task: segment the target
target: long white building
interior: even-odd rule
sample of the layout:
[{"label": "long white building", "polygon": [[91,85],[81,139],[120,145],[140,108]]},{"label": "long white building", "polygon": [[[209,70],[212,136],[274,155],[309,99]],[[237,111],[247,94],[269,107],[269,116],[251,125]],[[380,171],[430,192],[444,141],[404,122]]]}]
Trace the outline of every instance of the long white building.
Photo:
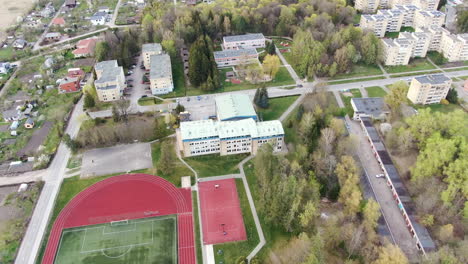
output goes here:
[{"label": "long white building", "polygon": [[256,33],[254,34],[247,34],[243,35],[227,36],[223,37],[223,45],[224,49],[228,50],[233,49],[241,49],[264,48],[266,39],[262,33]]},{"label": "long white building", "polygon": [[238,65],[258,62],[258,54],[256,49],[250,48],[248,49],[235,49],[219,51],[214,51],[214,57],[218,67],[220,68],[225,67],[229,67]]}]

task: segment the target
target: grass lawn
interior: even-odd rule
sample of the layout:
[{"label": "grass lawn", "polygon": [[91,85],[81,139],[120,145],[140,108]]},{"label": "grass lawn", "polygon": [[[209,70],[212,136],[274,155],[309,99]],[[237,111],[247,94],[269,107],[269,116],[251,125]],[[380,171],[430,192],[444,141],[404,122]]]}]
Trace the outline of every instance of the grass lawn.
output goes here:
[{"label": "grass lawn", "polygon": [[428,108],[432,110],[430,111],[437,112],[448,113],[452,112],[456,110],[462,110],[464,109],[460,106],[456,104],[450,104],[446,105],[440,104],[432,104],[428,105],[412,105],[417,109],[426,109]]},{"label": "grass lawn", "polygon": [[350,103],[352,98],[362,98],[362,95],[359,89],[350,89],[349,92],[352,93],[352,96],[346,96],[342,93],[340,93],[340,95],[345,105],[346,112],[347,112],[350,117],[353,116],[354,112]]},{"label": "grass lawn", "polygon": [[113,225],[109,223],[80,227],[70,228],[63,231],[58,252],[55,261],[57,263],[71,264],[79,262],[93,264],[105,264],[134,263],[151,264],[156,259],[162,263],[177,263],[177,221],[175,215],[159,217],[131,220],[127,224]]},{"label": "grass lawn", "polygon": [[221,156],[218,154],[211,154],[209,155],[205,155],[185,158],[185,161],[198,173],[198,177],[206,177],[223,175],[240,173],[238,168],[238,164],[245,158],[249,155],[245,154],[241,154]]},{"label": "grass lawn", "polygon": [[[225,82],[225,73],[233,70],[230,68],[220,69],[220,78],[222,81],[222,87],[214,92],[226,92],[242,90],[251,89],[255,89],[261,86],[261,84],[253,84],[246,81],[241,82],[243,83],[238,84],[234,84],[230,82]],[[273,80],[265,83],[266,87],[277,86],[290,85],[294,85],[295,82],[285,67],[281,67]]]},{"label": "grass lawn", "polygon": [[356,13],[353,18],[353,23],[355,24],[359,24],[361,19],[362,14]]},{"label": "grass lawn", "polygon": [[420,58],[416,59],[412,59],[408,65],[390,66],[384,66],[385,70],[389,73],[396,73],[413,71],[428,70],[435,69],[435,67],[428,61],[424,58]]},{"label": "grass lawn", "polygon": [[449,72],[455,71],[468,70],[468,67],[460,67],[462,68],[448,69],[444,69],[444,71]]},{"label": "grass lawn", "polygon": [[370,81],[373,80],[385,79],[385,77],[381,76],[382,77],[378,77],[364,78],[360,79],[344,80],[339,80],[335,81],[331,80],[327,82],[332,85],[335,84],[353,83],[356,82]]},{"label": "grass lawn", "polygon": [[402,77],[418,75],[425,74],[430,74],[441,73],[441,71],[439,70],[434,70],[430,71],[421,72],[411,73],[397,74],[393,74],[389,76],[393,78],[398,77]]},{"label": "grass lawn", "polygon": [[290,97],[285,97],[273,98],[269,99],[269,106],[267,109],[257,108],[257,112],[260,118],[260,116],[265,121],[278,119],[282,114],[299,96],[288,96]]},{"label": "grass lawn", "polygon": [[[236,179],[236,185],[239,197],[240,204],[244,223],[246,229],[247,237],[246,241],[235,242],[220,244],[214,246],[215,258],[215,263],[235,263],[236,259],[241,256],[246,257],[257,245],[260,241],[258,235],[251,209],[248,200],[244,185],[241,179]],[[223,254],[217,254],[218,250],[222,250]]]},{"label": "grass lawn", "polygon": [[374,87],[370,87],[364,88],[367,90],[368,96],[369,97],[384,97],[387,93],[381,87],[377,86],[372,86]]},{"label": "grass lawn", "polygon": [[356,64],[353,64],[352,67],[351,72],[348,73],[338,74],[332,78],[333,80],[340,79],[351,78],[356,77],[376,75],[380,75],[383,74],[383,73],[377,65],[367,65],[360,63]]},{"label": "grass lawn", "polygon": [[[173,167],[173,172],[166,174],[162,173],[161,171],[157,169],[157,165],[161,156],[161,148],[162,142],[166,141],[166,140],[170,141],[172,139],[164,139],[164,140],[156,142],[151,145],[152,150],[152,154],[153,166],[156,170],[158,176],[162,177],[177,186],[181,186],[181,177],[186,176],[193,176],[192,171],[179,160],[176,155],[174,147],[172,148],[173,164],[172,169]],[[174,141],[173,144],[177,144]]]},{"label": "grass lawn", "polygon": [[141,106],[145,106],[158,104],[162,104],[164,101],[157,98],[151,97],[144,97],[146,98],[141,98],[138,100],[138,104]]},{"label": "grass lawn", "polygon": [[172,70],[174,87],[174,91],[161,97],[165,98],[176,97],[180,97],[185,96],[186,92],[188,93],[189,91],[186,86],[185,82],[185,78],[182,59],[178,56],[177,57],[177,58],[172,60]]},{"label": "grass lawn", "polygon": [[399,34],[399,32],[386,32],[385,34],[385,38],[398,38]]},{"label": "grass lawn", "polygon": [[203,263],[202,247],[200,237],[201,239],[199,216],[198,205],[197,194],[196,192],[192,192],[193,212],[194,221],[195,229],[195,241],[196,249],[197,263]]},{"label": "grass lawn", "polygon": [[[276,245],[281,244],[290,239],[294,234],[286,232],[282,228],[274,225],[274,224],[265,222],[265,216],[261,212],[257,212],[259,216],[259,218],[264,234],[266,240],[266,244],[259,252],[256,257],[259,259],[260,263],[265,263],[265,261],[268,256],[270,250]],[[246,176],[253,198],[254,202],[259,200],[258,197],[257,183],[257,179],[254,172],[254,168],[253,161],[250,161],[245,164],[244,169]],[[255,207],[258,208],[258,203]]]},{"label": "grass lawn", "polygon": [[82,156],[72,155],[69,159],[67,163],[67,169],[74,169],[80,167],[81,167],[82,163]]}]

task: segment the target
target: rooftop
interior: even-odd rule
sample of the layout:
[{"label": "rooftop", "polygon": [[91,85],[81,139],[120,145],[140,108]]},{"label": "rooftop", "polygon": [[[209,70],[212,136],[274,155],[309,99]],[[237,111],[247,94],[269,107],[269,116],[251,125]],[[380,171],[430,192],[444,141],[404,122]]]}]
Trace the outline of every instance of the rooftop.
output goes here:
[{"label": "rooftop", "polygon": [[251,101],[248,95],[244,94],[229,94],[227,95],[218,96],[215,98],[216,110],[218,119],[221,121],[238,118],[256,118],[257,116],[255,110]]},{"label": "rooftop", "polygon": [[161,54],[159,55],[152,55],[150,58],[150,79],[162,78],[167,77],[172,75],[172,71],[171,64],[170,56],[167,54]]},{"label": "rooftop", "polygon": [[51,33],[47,33],[45,36],[45,38],[49,38],[60,37],[61,35],[61,33],[57,32],[49,32]]},{"label": "rooftop", "polygon": [[426,75],[415,77],[416,80],[421,83],[428,84],[426,83],[433,84],[442,84],[450,80],[452,80],[451,79],[443,74],[434,74],[432,75]]},{"label": "rooftop", "polygon": [[261,33],[256,33],[252,34],[239,35],[231,36],[226,36],[223,38],[224,42],[232,42],[245,41],[261,39],[265,39],[264,35]]},{"label": "rooftop", "polygon": [[162,52],[162,48],[161,44],[157,43],[150,43],[146,44],[143,44],[142,47],[142,51],[143,53],[147,52],[151,52],[160,53]]},{"label": "rooftop", "polygon": [[122,67],[119,67],[117,62],[116,60],[112,60],[110,61],[106,61],[100,62],[95,65],[95,70],[101,72],[97,75],[99,76],[95,83],[104,83],[112,81],[115,81],[122,72]]},{"label": "rooftop", "polygon": [[389,112],[389,111],[384,101],[384,98],[380,97],[372,97],[370,98],[352,98],[351,100],[354,111],[357,112],[372,116],[372,117],[377,118],[381,117],[384,114]]},{"label": "rooftop", "polygon": [[214,58],[217,59],[228,58],[232,57],[236,57],[249,56],[258,55],[257,50],[255,49],[240,49],[238,50],[231,50],[215,51],[214,54]]}]

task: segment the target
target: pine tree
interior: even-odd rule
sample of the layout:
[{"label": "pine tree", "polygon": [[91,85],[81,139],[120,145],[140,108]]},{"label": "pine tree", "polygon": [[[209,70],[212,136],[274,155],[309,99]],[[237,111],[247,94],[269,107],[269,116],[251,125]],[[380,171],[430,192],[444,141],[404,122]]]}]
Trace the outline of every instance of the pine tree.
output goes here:
[{"label": "pine tree", "polygon": [[260,92],[260,88],[257,88],[256,93],[255,93],[253,101],[255,105],[259,106]]},{"label": "pine tree", "polygon": [[93,97],[93,96],[88,93],[85,93],[84,103],[84,107],[87,108],[91,108],[95,106],[95,101]]}]

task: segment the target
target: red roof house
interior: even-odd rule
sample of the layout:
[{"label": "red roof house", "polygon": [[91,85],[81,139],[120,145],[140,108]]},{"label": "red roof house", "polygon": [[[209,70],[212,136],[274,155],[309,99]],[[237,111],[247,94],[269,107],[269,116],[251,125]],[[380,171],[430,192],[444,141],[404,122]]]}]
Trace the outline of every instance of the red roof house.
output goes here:
[{"label": "red roof house", "polygon": [[52,21],[52,25],[60,26],[63,27],[65,25],[65,21],[63,17],[57,17],[58,18],[54,18]]},{"label": "red roof house", "polygon": [[98,40],[98,38],[94,37],[93,38],[89,38],[81,40],[76,44],[76,49],[72,52],[75,56],[75,58],[82,57],[84,57],[92,55],[94,53],[94,49],[96,44]]},{"label": "red roof house", "polygon": [[63,93],[74,92],[79,91],[81,87],[80,86],[80,78],[74,77],[76,78],[65,77],[67,78],[62,79],[59,85],[59,92]]},{"label": "red roof house", "polygon": [[68,70],[67,77],[72,78],[78,78],[83,79],[85,76],[85,72],[79,68],[72,68]]}]

